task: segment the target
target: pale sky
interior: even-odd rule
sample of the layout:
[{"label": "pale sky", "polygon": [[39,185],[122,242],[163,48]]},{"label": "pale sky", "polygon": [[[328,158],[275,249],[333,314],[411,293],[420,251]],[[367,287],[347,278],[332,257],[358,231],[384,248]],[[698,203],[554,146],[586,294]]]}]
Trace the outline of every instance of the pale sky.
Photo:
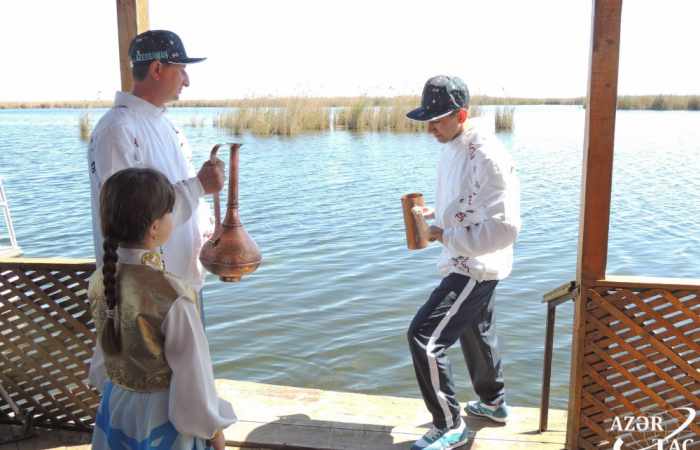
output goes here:
[{"label": "pale sky", "polygon": [[[592,4],[591,0],[458,0],[454,1],[372,0],[149,0],[150,28],[173,30],[181,36],[189,56],[209,58],[205,62],[188,66],[192,86],[183,91],[182,99],[212,99],[290,95],[333,96],[419,94],[427,77],[441,73],[462,76],[473,94],[543,97],[581,96],[586,94]],[[78,100],[111,99],[120,86],[119,75],[115,0],[6,0],[0,16],[0,38],[3,61],[0,101]],[[700,94],[700,26],[700,2],[693,0],[626,0],[623,4],[619,94]]]}]

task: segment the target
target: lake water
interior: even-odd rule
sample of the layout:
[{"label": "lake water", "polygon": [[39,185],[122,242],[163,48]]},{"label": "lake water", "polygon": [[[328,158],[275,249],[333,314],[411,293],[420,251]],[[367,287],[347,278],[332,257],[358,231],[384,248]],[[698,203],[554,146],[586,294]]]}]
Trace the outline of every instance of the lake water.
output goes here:
[{"label": "lake water", "polygon": [[[410,252],[405,248],[400,196],[418,190],[432,203],[439,146],[426,134],[359,134],[337,131],[291,138],[242,136],[239,208],[244,225],[262,250],[264,261],[258,271],[236,284],[221,283],[211,275],[204,290],[207,327],[217,377],[345,391],[419,397],[404,333],[412,317],[440,279],[435,268],[439,247]],[[517,107],[514,132],[499,135],[516,160],[522,184],[523,229],[517,243],[513,275],[497,287],[497,322],[502,346],[509,403],[531,407],[539,405],[546,312],[541,300],[544,293],[575,277],[584,121],[584,110],[578,107]],[[700,277],[700,112],[619,111],[617,117],[616,146],[608,273],[647,276]],[[88,179],[85,160],[86,144],[79,140],[78,110],[0,110],[0,176],[4,177],[18,239],[27,256],[92,257]],[[210,124],[218,109],[172,109],[169,114],[183,128],[193,146],[195,166],[202,164],[214,144],[235,139]],[[552,385],[552,406],[564,409],[567,402],[573,304],[569,302],[558,309]],[[461,401],[474,398],[459,348],[452,348],[451,355]],[[481,125],[492,123],[493,111],[486,107]],[[192,118],[205,122],[203,127],[189,127]],[[92,110],[93,125],[104,110]]]}]

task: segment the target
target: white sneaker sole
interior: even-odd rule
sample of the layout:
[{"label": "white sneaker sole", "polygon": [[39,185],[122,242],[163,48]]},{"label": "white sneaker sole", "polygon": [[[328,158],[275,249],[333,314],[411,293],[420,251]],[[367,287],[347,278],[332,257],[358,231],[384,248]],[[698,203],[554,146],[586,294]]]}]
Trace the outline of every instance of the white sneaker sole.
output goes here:
[{"label": "white sneaker sole", "polygon": [[[471,435],[468,431],[468,433],[464,439],[448,447],[444,448],[444,450],[453,450],[463,446],[467,444],[471,437]],[[425,446],[427,447],[423,447],[423,449],[426,449],[430,446]]]},{"label": "white sneaker sole", "polygon": [[481,413],[473,411],[473,410],[467,408],[466,411],[468,414],[481,417],[486,418],[497,423],[504,424],[507,422],[507,417],[502,419],[496,417]]},{"label": "white sneaker sole", "polygon": [[455,444],[454,444],[446,449],[449,450],[451,450],[456,449],[465,445],[469,442],[469,437],[466,438],[466,439]]}]

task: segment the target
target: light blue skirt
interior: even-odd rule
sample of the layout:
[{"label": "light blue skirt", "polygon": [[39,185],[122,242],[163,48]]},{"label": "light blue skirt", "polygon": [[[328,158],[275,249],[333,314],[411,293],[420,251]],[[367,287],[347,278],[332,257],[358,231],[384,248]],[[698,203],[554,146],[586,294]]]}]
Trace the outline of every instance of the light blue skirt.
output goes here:
[{"label": "light blue skirt", "polygon": [[204,450],[212,448],[206,446],[206,440],[197,437],[180,434],[169,420],[168,415],[168,391],[146,393],[130,391],[120,387],[107,380],[104,385],[101,402],[98,411],[92,438],[92,449],[99,450]]}]

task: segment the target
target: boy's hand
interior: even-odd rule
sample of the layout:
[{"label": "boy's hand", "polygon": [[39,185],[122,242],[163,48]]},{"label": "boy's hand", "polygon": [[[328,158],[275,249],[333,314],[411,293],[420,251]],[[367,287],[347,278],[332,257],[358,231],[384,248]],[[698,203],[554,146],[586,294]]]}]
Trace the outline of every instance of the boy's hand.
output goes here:
[{"label": "boy's hand", "polygon": [[432,225],[428,228],[428,240],[432,242],[433,241],[438,241],[442,243],[443,239],[443,229],[439,227]]},{"label": "boy's hand", "polygon": [[435,212],[434,208],[426,206],[414,206],[413,209],[414,213],[418,213],[418,212],[427,220],[431,220],[435,218]]}]

